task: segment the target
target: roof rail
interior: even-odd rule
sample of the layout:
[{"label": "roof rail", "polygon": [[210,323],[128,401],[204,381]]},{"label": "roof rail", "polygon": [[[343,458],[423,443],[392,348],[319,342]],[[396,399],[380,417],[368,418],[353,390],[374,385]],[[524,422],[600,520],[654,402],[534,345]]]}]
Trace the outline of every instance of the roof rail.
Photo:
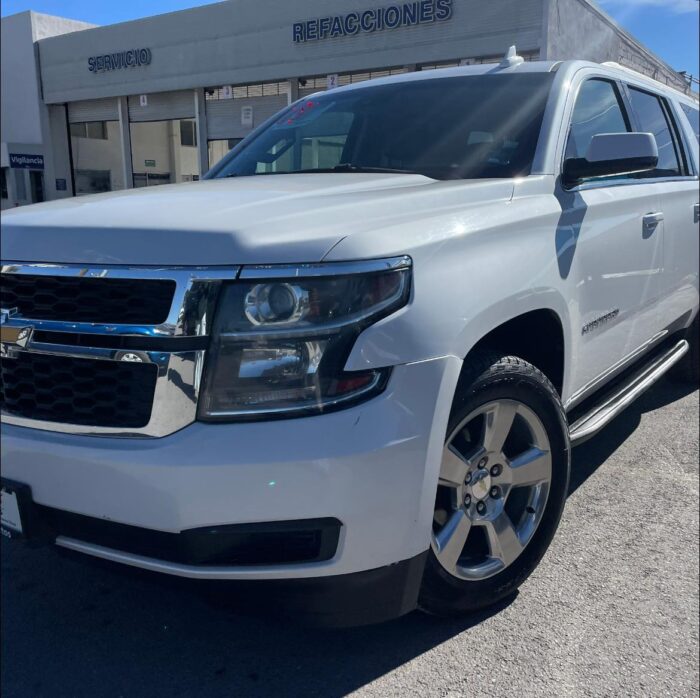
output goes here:
[{"label": "roof rail", "polygon": [[671,89],[691,97],[694,98],[692,92],[689,94],[684,92],[674,85],[670,85],[632,68],[614,61],[607,61],[600,64],[607,67],[621,70],[654,82],[667,89]]}]

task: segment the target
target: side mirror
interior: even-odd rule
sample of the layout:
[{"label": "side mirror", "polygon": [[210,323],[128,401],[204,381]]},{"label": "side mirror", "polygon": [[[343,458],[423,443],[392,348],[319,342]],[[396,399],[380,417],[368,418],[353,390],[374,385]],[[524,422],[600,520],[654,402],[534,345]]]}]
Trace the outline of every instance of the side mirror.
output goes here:
[{"label": "side mirror", "polygon": [[571,158],[564,160],[563,181],[566,186],[572,186],[587,178],[608,177],[650,171],[656,168],[658,161],[658,150],[655,138],[652,133],[615,133],[611,134],[597,134],[591,140],[585,158]]}]

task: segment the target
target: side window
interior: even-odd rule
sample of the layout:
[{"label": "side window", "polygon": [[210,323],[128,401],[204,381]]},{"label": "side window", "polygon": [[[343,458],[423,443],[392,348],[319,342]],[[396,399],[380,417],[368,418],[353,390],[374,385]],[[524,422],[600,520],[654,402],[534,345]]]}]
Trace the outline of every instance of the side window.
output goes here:
[{"label": "side window", "polygon": [[584,158],[593,136],[598,134],[621,133],[631,131],[615,84],[609,81],[600,79],[590,79],[583,83],[579,91],[572,116],[570,129],[566,149],[566,158]]},{"label": "side window", "polygon": [[681,103],[681,108],[690,122],[691,128],[697,140],[700,142],[700,111],[698,108],[694,108],[687,104]]},{"label": "side window", "polygon": [[629,89],[630,101],[639,123],[639,131],[647,133],[652,133],[656,140],[659,156],[657,168],[652,171],[639,174],[638,177],[647,178],[680,176],[682,172],[679,156],[668,118],[660,99],[655,95],[630,87]]}]

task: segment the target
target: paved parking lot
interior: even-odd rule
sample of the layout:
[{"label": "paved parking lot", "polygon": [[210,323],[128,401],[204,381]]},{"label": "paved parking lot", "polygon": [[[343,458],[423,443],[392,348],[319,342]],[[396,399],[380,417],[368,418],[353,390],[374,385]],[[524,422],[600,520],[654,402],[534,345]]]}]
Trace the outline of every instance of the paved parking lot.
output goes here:
[{"label": "paved parking lot", "polygon": [[437,620],[417,613],[386,625],[348,630],[314,630],[225,610],[190,588],[128,570],[98,568],[59,556],[51,549],[31,550],[2,542],[2,693],[4,697],[161,696],[340,696],[355,692],[362,696],[698,696],[698,394],[664,380],[597,437],[576,450],[570,497],[560,531],[542,564],[513,600],[490,614],[456,621]]}]

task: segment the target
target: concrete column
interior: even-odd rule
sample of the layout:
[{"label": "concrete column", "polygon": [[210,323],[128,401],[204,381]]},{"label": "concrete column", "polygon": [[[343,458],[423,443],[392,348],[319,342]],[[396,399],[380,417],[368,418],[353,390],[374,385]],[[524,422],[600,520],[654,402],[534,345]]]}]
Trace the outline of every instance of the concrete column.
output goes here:
[{"label": "concrete column", "polygon": [[208,147],[208,135],[206,113],[206,96],[203,88],[198,88],[194,90],[196,124],[195,125],[197,141],[199,167],[200,171],[200,177],[204,175],[210,168],[209,164]]},{"label": "concrete column", "polygon": [[292,78],[288,80],[289,89],[288,90],[288,104],[291,104],[299,98],[299,83],[298,78]]},{"label": "concrete column", "polygon": [[119,125],[122,154],[123,176],[126,189],[133,188],[133,171],[131,141],[128,110],[128,101],[127,97],[118,97],[118,103]]}]

